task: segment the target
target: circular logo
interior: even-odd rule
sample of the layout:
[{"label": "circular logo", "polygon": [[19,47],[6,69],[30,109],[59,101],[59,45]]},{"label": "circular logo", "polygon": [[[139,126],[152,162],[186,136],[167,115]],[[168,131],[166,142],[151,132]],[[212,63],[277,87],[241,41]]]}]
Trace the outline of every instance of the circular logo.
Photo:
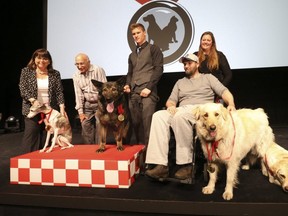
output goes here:
[{"label": "circular logo", "polygon": [[160,47],[163,53],[164,59],[164,64],[171,64],[179,60],[180,57],[188,51],[192,44],[194,37],[194,24],[192,19],[189,13],[182,7],[178,4],[174,2],[170,1],[153,1],[145,4],[135,13],[130,22],[128,26],[127,36],[129,45],[131,50],[135,49],[135,43],[131,34],[130,28],[129,28],[132,23],[139,23],[143,24],[146,30],[147,40],[150,44],[154,44]]}]

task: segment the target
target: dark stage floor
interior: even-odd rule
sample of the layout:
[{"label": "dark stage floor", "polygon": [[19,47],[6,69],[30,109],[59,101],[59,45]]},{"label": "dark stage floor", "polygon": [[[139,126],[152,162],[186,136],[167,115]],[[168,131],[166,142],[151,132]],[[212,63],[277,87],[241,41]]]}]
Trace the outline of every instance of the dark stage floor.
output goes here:
[{"label": "dark stage floor", "polygon": [[[269,183],[268,178],[262,175],[260,170],[257,167],[249,171],[240,170],[239,175],[239,185],[234,191],[234,198],[230,201],[223,201],[222,196],[225,185],[225,179],[220,177],[216,190],[213,195],[206,195],[202,194],[201,189],[206,183],[203,178],[203,174],[199,171],[196,176],[196,183],[192,185],[169,182],[170,183],[153,182],[142,175],[139,175],[135,183],[128,189],[114,189],[92,188],[40,186],[24,185],[10,185],[10,175],[9,171],[10,165],[10,158],[21,154],[21,147],[20,145],[23,132],[11,133],[0,134],[0,215],[31,215],[35,214],[40,215],[81,215],[85,216],[96,215],[181,215],[281,215],[286,214],[288,207],[288,194],[282,191],[281,187]],[[282,146],[288,149],[288,127],[276,126],[273,129],[276,136],[276,141]],[[82,143],[79,131],[74,133],[73,143],[78,144]]]}]

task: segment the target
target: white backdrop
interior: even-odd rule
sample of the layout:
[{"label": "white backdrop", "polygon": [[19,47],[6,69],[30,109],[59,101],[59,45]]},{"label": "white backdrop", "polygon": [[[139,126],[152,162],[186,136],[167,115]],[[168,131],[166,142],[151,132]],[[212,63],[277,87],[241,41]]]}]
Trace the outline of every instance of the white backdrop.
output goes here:
[{"label": "white backdrop", "polygon": [[[193,43],[189,52],[193,52],[198,50],[200,38],[201,34],[205,31],[212,31],[215,36],[218,50],[222,51],[226,55],[232,69],[288,66],[288,59],[287,55],[288,45],[288,0],[232,0],[179,0],[178,3],[189,12],[193,20],[195,28],[195,34]],[[47,0],[48,4],[47,9],[47,48],[53,56],[54,68],[61,72],[62,79],[70,79],[75,71],[74,60],[75,55],[80,52],[84,52],[88,54],[92,63],[96,64],[104,68],[107,76],[122,75],[127,74],[128,62],[128,57],[130,50],[127,39],[127,31],[130,20],[136,12],[142,5],[135,0]],[[174,72],[183,71],[183,66],[177,62],[164,66],[164,72]]]}]

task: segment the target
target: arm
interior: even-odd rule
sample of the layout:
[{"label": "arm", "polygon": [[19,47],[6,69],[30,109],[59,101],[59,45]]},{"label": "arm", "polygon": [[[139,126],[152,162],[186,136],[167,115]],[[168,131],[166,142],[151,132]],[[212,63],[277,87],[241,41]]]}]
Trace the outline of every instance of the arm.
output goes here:
[{"label": "arm", "polygon": [[99,80],[97,81],[100,81],[104,83],[105,82],[107,82],[107,79],[105,71],[103,68],[100,68],[99,71],[98,75],[99,73]]},{"label": "arm", "polygon": [[177,111],[176,107],[179,100],[179,89],[178,85],[179,83],[179,79],[175,84],[169,97],[166,103],[167,110],[170,114],[174,115]]},{"label": "arm", "polygon": [[176,103],[175,102],[171,100],[167,100],[166,104],[167,110],[170,114],[174,115],[177,111],[176,107]]},{"label": "arm", "polygon": [[130,58],[131,54],[130,53],[128,60],[128,72],[126,78],[126,85],[124,87],[124,92],[129,93],[131,92],[130,85],[131,87],[131,82],[133,70],[133,66],[131,61]]},{"label": "arm", "polygon": [[83,112],[84,100],[84,95],[81,88],[80,89],[78,77],[75,74],[73,77],[73,81],[75,96],[75,101],[76,105],[75,108],[78,112],[79,116],[81,114],[83,114],[84,110]]},{"label": "arm", "polygon": [[153,67],[153,74],[152,74],[150,82],[147,84],[146,88],[150,90],[151,90],[156,86],[160,79],[163,73],[163,54],[159,47],[152,45],[151,48],[152,61]]},{"label": "arm", "polygon": [[34,75],[32,70],[31,70],[26,67],[21,70],[19,85],[20,94],[23,100],[28,102],[29,101],[32,105],[37,98],[37,84],[35,75]]},{"label": "arm", "polygon": [[66,116],[65,107],[65,102],[64,98],[63,87],[61,79],[61,76],[59,71],[55,71],[55,77],[56,91],[56,95],[57,103],[59,104],[60,112],[63,116]]},{"label": "arm", "polygon": [[227,87],[231,81],[232,79],[232,72],[230,66],[226,57],[222,52],[219,52],[219,69],[222,71],[223,75],[223,82],[222,80],[223,85]]},{"label": "arm", "polygon": [[232,111],[236,110],[234,102],[234,98],[231,92],[227,89],[222,93],[221,98],[222,96],[222,98],[228,106],[227,105],[227,109],[230,111]]}]

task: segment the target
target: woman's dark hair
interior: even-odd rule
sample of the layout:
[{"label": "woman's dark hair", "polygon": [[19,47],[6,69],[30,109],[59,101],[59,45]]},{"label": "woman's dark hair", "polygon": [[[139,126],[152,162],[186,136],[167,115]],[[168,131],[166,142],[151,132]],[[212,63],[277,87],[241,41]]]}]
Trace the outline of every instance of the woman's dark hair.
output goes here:
[{"label": "woman's dark hair", "polygon": [[37,66],[36,67],[35,60],[36,57],[41,58],[48,59],[50,63],[47,68],[48,70],[48,72],[53,70],[53,63],[52,58],[48,50],[47,50],[43,48],[39,49],[38,49],[33,53],[31,58],[28,64],[27,63],[27,67],[29,67],[31,69],[35,70]]}]

